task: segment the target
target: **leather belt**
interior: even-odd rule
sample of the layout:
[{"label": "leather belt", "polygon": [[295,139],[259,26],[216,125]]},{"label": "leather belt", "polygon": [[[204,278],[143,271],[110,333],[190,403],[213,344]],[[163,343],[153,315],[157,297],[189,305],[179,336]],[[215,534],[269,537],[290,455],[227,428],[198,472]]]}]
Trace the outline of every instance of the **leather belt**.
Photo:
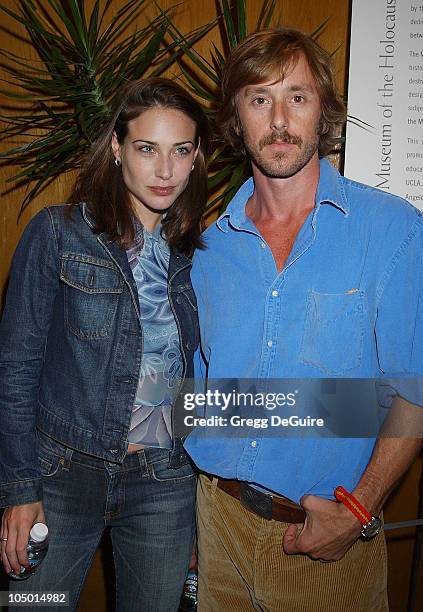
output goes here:
[{"label": "leather belt", "polygon": [[[270,495],[256,489],[247,483],[236,480],[228,480],[217,478],[217,487],[240,501],[244,507],[259,516],[268,520],[272,519],[278,521],[290,523],[304,523],[306,517],[306,513],[302,507],[286,498],[279,496]],[[210,475],[207,476],[211,481],[214,477]]]}]

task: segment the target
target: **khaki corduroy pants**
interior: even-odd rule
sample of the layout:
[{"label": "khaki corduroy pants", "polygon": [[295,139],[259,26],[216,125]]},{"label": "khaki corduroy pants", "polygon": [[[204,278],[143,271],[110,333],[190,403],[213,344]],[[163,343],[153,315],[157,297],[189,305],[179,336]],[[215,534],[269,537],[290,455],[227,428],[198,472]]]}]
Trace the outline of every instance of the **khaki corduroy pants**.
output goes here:
[{"label": "khaki corduroy pants", "polygon": [[201,475],[198,486],[198,511],[199,581],[198,612],[246,612],[253,610],[284,612],[384,612],[388,611],[387,596],[387,561],[385,540],[382,533],[369,542],[358,540],[340,561],[328,563],[312,560],[304,555],[286,555],[283,550],[282,541],[287,524],[259,517],[243,507],[241,503],[217,487],[217,480],[210,481],[207,477]]}]

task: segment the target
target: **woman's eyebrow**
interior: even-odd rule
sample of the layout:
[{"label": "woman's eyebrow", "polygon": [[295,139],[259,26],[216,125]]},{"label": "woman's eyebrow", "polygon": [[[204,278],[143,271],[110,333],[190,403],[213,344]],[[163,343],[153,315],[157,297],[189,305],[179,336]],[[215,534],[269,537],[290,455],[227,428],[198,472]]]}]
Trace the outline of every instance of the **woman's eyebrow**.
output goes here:
[{"label": "woman's eyebrow", "polygon": [[[140,139],[140,138],[132,141],[133,145],[134,144],[138,142],[143,142],[147,144],[158,146],[159,146],[159,143],[145,139]],[[180,142],[173,143],[173,146],[180,146],[180,145],[189,143],[193,145],[194,147],[194,142],[188,139]]]}]

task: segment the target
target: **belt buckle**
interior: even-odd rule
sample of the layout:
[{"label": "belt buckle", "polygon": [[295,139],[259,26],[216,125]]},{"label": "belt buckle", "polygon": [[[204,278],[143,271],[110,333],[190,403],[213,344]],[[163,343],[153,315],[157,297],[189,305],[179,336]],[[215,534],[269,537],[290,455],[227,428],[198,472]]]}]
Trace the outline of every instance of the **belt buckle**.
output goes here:
[{"label": "belt buckle", "polygon": [[247,509],[268,520],[272,519],[273,511],[272,513],[273,500],[272,496],[261,492],[257,490],[245,483],[240,483],[240,501]]}]

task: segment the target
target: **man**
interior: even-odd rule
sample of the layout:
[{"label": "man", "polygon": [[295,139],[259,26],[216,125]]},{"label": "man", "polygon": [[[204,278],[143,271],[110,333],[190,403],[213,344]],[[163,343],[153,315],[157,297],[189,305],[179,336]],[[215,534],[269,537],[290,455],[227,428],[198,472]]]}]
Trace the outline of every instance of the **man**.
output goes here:
[{"label": "man", "polygon": [[[205,232],[206,249],[195,254],[192,276],[197,297],[201,331],[201,370],[210,379],[237,378],[257,379],[308,378],[374,378],[422,374],[423,302],[422,282],[423,220],[421,214],[404,200],[343,178],[324,158],[332,148],[346,113],[336,90],[329,56],[309,37],[292,29],[256,33],[241,43],[228,60],[223,78],[222,131],[234,148],[242,148],[251,161],[253,177],[242,186],[221,218]],[[372,612],[386,610],[386,549],[378,518],[388,495],[421,447],[420,439],[390,438],[298,438],[267,435],[267,431],[250,427],[241,437],[206,437],[195,429],[185,445],[201,471],[198,498],[199,559],[199,610],[363,611]],[[406,389],[392,404],[397,411],[412,411],[416,397]],[[337,500],[333,491],[341,484]]]}]

